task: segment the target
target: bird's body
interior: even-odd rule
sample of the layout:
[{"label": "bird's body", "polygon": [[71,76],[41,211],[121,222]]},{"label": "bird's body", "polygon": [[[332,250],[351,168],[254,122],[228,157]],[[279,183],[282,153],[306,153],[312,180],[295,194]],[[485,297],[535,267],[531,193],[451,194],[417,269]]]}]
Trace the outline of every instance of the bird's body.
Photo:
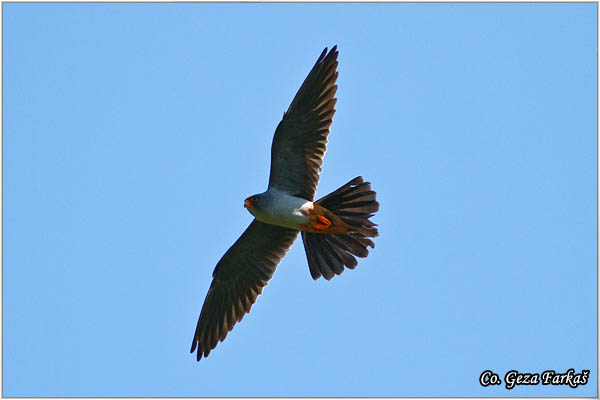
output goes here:
[{"label": "bird's body", "polygon": [[284,227],[292,229],[301,230],[300,226],[309,222],[308,214],[313,207],[313,202],[299,197],[293,196],[283,191],[272,188],[265,192],[255,196],[259,199],[255,203],[246,208],[255,216],[257,220],[270,224]]},{"label": "bird's body", "polygon": [[376,225],[368,219],[380,208],[375,193],[361,177],[357,177],[323,198],[313,202],[336,102],[337,50],[335,46],[330,52],[324,50],[302,85],[275,131],[271,151],[271,169],[267,191],[245,198],[244,205],[256,218],[223,256],[214,269],[212,282],[200,313],[191,349],[192,353],[197,350],[197,360],[206,357],[251,308],[300,232],[304,246],[311,276],[314,280],[322,276],[327,280],[357,266],[356,257],[366,257],[374,243],[368,238],[378,236]]},{"label": "bird's body", "polygon": [[272,188],[263,193],[255,195],[249,198],[257,198],[254,202],[248,201],[245,205],[249,210],[259,221],[269,224],[280,226],[305,232],[324,234],[342,234],[348,231],[346,225],[330,211],[311,201],[285,193],[285,192]]}]

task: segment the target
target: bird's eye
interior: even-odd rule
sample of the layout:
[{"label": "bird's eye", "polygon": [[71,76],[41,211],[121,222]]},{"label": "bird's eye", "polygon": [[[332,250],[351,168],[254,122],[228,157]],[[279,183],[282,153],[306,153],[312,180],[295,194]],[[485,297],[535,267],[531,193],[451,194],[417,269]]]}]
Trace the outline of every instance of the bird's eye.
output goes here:
[{"label": "bird's eye", "polygon": [[257,199],[256,196],[252,196],[250,199],[251,204],[252,203],[256,202]]}]

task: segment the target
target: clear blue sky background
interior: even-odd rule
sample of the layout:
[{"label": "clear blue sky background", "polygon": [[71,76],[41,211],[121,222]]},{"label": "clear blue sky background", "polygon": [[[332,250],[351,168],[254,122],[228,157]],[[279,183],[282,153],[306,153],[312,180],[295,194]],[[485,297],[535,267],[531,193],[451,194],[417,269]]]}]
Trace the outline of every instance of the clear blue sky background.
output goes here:
[{"label": "clear blue sky background", "polygon": [[[596,4],[234,4],[4,4],[4,157],[3,380],[5,396],[549,396],[596,396],[596,281]],[[266,189],[272,133],[323,47],[339,44],[339,99],[318,193],[323,196],[359,174],[371,181],[382,207],[375,218],[381,235],[369,257],[329,282],[311,280],[301,241],[295,244],[253,309],[207,359],[197,363],[188,350],[215,263],[253,219],[241,204],[246,196]],[[503,376],[511,368],[524,372],[562,371],[591,369],[590,383],[578,388],[538,386],[482,388],[477,381],[486,368]]]}]

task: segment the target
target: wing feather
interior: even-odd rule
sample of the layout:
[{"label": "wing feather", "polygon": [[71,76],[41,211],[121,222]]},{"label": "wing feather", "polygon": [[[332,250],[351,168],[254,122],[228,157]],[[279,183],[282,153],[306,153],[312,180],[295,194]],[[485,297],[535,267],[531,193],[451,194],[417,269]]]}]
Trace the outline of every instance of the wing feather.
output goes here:
[{"label": "wing feather", "polygon": [[313,200],[318,182],[324,155],[326,151],[327,139],[335,110],[337,85],[335,83],[338,76],[337,67],[338,46],[334,46],[329,53],[325,49],[308,75],[277,128],[273,140],[271,152],[271,166],[269,188],[273,187],[299,197],[309,200]]},{"label": "wing feather", "polygon": [[243,316],[248,313],[265,286],[272,277],[276,267],[287,252],[296,238],[298,231],[264,223],[254,220],[246,230],[224,255],[218,263],[213,273],[213,279],[199,317],[191,349],[192,353],[197,350],[197,360],[207,356],[216,345],[226,337],[236,323],[242,320]]}]

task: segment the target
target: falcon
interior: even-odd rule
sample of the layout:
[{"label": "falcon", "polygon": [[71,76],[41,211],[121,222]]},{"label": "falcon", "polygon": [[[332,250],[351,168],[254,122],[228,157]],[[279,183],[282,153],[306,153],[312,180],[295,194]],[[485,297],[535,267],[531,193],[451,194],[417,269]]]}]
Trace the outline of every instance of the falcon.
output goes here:
[{"label": "falcon", "polygon": [[315,280],[322,277],[328,280],[343,272],[345,268],[354,269],[357,265],[356,257],[365,258],[369,252],[368,247],[375,248],[371,237],[378,236],[377,225],[369,220],[379,208],[375,193],[362,177],[356,177],[338,189],[317,201],[313,201],[317,186],[336,103],[338,52],[336,45],[328,53],[326,47],[300,88],[276,129],[272,143],[270,176],[267,191],[244,199],[244,206],[255,218],[246,230],[221,258],[213,272],[213,279],[200,313],[190,353],[197,351],[197,360],[206,357],[251,308],[273,275],[277,266],[294,242],[300,231],[311,276]]}]

